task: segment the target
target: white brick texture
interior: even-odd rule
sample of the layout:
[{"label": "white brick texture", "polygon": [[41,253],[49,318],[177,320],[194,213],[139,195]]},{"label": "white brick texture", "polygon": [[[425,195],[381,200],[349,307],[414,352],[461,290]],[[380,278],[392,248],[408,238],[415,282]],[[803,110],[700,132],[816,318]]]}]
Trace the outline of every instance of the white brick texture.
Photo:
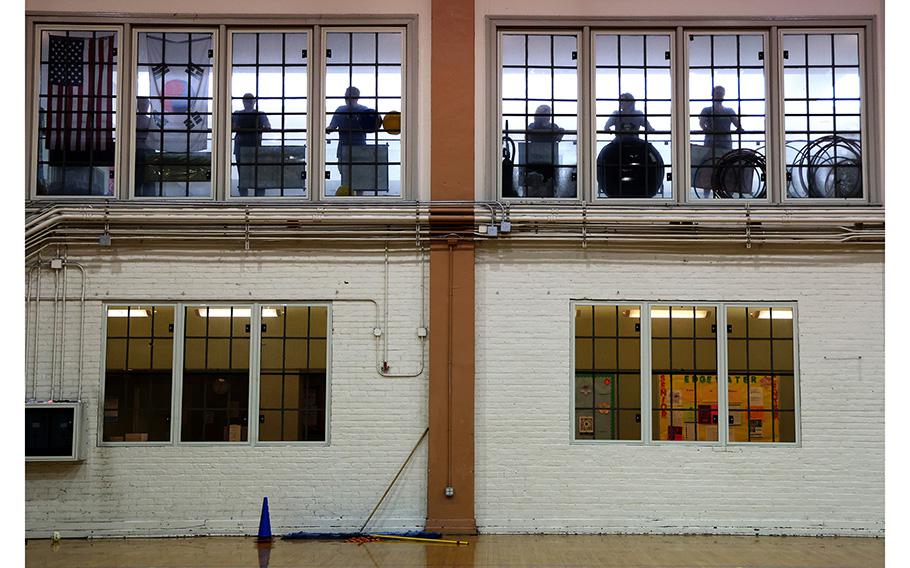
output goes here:
[{"label": "white brick texture", "polygon": [[[427,426],[427,373],[417,378],[392,379],[380,377],[375,365],[374,308],[369,302],[333,302],[330,445],[324,446],[215,446],[106,447],[98,445],[99,398],[103,380],[102,344],[103,302],[294,301],[371,298],[383,306],[384,253],[329,250],[303,253],[144,251],[141,255],[113,251],[110,256],[70,254],[69,260],[85,264],[87,275],[83,392],[86,420],[87,458],[78,464],[32,463],[26,464],[26,536],[47,538],[57,529],[63,537],[223,534],[256,534],[263,495],[269,497],[272,528],[275,535],[298,530],[343,532],[358,530]],[[385,329],[392,374],[414,371],[421,365],[421,347],[418,338],[421,269],[414,251],[391,252],[389,328]],[[369,526],[377,530],[409,530],[423,527],[426,513],[426,446],[424,442]],[[48,399],[51,369],[53,274],[43,270],[37,398]],[[68,302],[64,398],[75,398],[78,357],[79,301]],[[77,299],[81,288],[77,271],[68,271],[69,296]],[[30,393],[33,342],[30,338],[25,390]],[[33,333],[35,312],[32,305],[29,333]]]},{"label": "white brick texture", "polygon": [[[497,533],[690,533],[856,535],[884,536],[884,256],[875,252],[798,254],[749,251],[716,254],[622,253],[601,248],[538,251],[489,245],[477,252],[476,419],[476,515],[479,531]],[[714,448],[698,445],[573,444],[571,415],[571,341],[570,300],[798,301],[799,364],[801,387],[801,445],[797,447],[744,447]]]}]

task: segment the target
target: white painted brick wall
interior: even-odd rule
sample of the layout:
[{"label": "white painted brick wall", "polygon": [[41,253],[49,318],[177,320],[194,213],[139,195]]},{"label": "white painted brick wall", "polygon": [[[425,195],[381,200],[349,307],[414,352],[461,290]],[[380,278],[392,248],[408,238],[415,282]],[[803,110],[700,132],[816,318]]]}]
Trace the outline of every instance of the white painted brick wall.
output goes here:
[{"label": "white painted brick wall", "polygon": [[[383,253],[330,250],[299,253],[154,251],[140,254],[112,250],[109,256],[81,255],[71,250],[70,260],[84,264],[87,272],[83,397],[86,414],[87,460],[78,464],[27,463],[26,467],[26,532],[28,537],[47,537],[56,529],[64,536],[256,534],[262,497],[269,496],[273,533],[296,531],[351,531],[359,528],[427,425],[427,375],[409,379],[382,379],[375,370],[374,305],[367,303],[337,302],[333,304],[331,434],[330,446],[234,447],[98,447],[99,397],[103,379],[102,345],[103,301],[189,301],[196,300],[297,301],[338,298],[373,298],[383,307]],[[415,333],[419,324],[420,268],[412,251],[392,252],[390,274],[390,360],[393,373],[418,369],[422,353]],[[426,446],[425,441],[369,526],[378,530],[408,530],[423,527],[426,513]],[[75,397],[78,355],[79,302],[68,305],[64,396]],[[49,397],[52,303],[42,301],[37,397]],[[43,297],[53,298],[53,275],[47,270],[42,275]],[[78,297],[80,281],[75,270],[68,275],[71,297]],[[30,338],[26,388],[31,391],[32,342]],[[34,308],[29,315],[34,331]]]},{"label": "white painted brick wall", "polygon": [[[604,249],[536,251],[486,245],[477,255],[476,426],[476,519],[482,532],[601,532],[884,535],[884,304],[883,257],[880,253],[774,254],[757,251],[723,255],[631,253],[608,252]],[[802,447],[738,447],[725,450],[702,446],[572,445],[570,299],[576,298],[608,300],[797,301],[800,356]]]}]

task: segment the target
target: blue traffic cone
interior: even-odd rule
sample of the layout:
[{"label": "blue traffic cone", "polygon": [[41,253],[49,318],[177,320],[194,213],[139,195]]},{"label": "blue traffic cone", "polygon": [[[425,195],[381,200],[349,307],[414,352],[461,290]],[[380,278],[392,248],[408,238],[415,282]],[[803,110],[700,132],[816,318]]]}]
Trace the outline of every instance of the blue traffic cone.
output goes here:
[{"label": "blue traffic cone", "polygon": [[258,533],[257,538],[259,540],[271,540],[272,538],[268,502],[268,498],[264,496],[262,507]]}]

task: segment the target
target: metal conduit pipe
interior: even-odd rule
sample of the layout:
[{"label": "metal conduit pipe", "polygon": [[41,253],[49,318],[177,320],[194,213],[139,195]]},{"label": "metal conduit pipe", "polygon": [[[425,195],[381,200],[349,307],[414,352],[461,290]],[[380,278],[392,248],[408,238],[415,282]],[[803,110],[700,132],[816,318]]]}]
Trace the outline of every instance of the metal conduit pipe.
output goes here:
[{"label": "metal conduit pipe", "polygon": [[40,312],[41,290],[41,282],[40,257],[39,257],[37,274],[36,291],[35,320],[34,347],[32,355],[33,359],[32,364],[32,395],[33,399],[37,399],[37,374],[38,356],[37,358],[40,329]]},{"label": "metal conduit pipe", "polygon": [[79,352],[77,372],[77,401],[81,401],[81,397],[83,377],[84,345],[84,331],[85,315],[86,293],[86,274],[85,269],[81,264],[67,261],[67,263],[73,266],[80,271],[81,277],[80,312],[79,343]]},{"label": "metal conduit pipe", "polygon": [[[40,267],[36,264],[29,266],[26,272],[27,281],[26,292],[25,335],[24,376],[26,388],[26,399],[29,400],[28,391],[28,368],[29,346],[29,336],[31,312],[31,285],[33,273]],[[40,295],[40,290],[38,290],[36,296]],[[32,398],[34,398],[34,392],[32,392]],[[37,332],[37,321],[36,323],[36,334]]]},{"label": "metal conduit pipe", "polygon": [[[54,287],[53,310],[53,321],[52,330],[51,353],[50,392],[49,399],[52,400],[55,398],[56,355],[57,349],[57,327],[58,305],[59,283],[59,272],[54,269]],[[59,259],[59,246],[54,257]]]},{"label": "metal conduit pipe", "polygon": [[66,363],[66,356],[65,347],[66,343],[67,311],[67,278],[66,255],[66,247],[63,251],[62,280],[62,313],[61,336],[59,383],[59,394],[62,399],[64,396],[64,386]]}]

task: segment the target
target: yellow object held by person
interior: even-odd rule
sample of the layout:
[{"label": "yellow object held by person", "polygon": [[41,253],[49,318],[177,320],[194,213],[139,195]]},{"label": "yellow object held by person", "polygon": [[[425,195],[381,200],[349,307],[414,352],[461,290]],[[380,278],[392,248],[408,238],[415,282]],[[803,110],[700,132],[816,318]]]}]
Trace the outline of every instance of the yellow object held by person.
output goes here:
[{"label": "yellow object held by person", "polygon": [[385,115],[382,122],[384,131],[394,135],[400,134],[401,130],[401,114],[396,111],[391,111]]}]

